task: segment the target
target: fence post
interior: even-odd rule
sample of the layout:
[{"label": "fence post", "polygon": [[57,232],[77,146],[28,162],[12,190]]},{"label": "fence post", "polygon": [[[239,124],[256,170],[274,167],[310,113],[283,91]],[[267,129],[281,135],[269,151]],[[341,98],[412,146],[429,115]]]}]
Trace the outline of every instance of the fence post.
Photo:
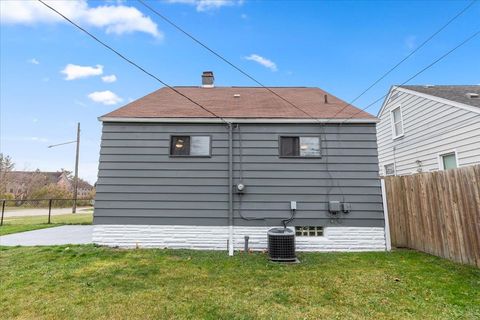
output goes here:
[{"label": "fence post", "polygon": [[52,199],[49,199],[49,204],[48,219],[48,224],[51,224],[51,211],[52,203]]},{"label": "fence post", "polygon": [[6,200],[3,200],[2,203],[1,218],[0,222],[0,226],[3,226],[4,214]]}]

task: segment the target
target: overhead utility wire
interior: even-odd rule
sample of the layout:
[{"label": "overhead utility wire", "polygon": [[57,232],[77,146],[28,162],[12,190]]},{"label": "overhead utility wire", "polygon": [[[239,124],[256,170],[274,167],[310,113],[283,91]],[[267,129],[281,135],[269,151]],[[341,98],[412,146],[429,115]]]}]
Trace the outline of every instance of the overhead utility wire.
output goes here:
[{"label": "overhead utility wire", "polygon": [[[179,31],[207,50],[218,58],[220,59],[256,83],[263,88],[301,112],[306,115],[313,120],[319,123],[325,140],[325,153],[326,165],[328,169],[328,150],[326,136],[325,125],[316,117],[315,117],[292,102],[282,96],[268,87],[226,58],[189,33],[162,14],[155,9],[144,1],[142,0],[136,0],[152,12]],[[327,170],[332,182],[333,181],[333,177],[330,171]],[[343,190],[340,185],[339,187],[343,196]],[[263,219],[261,218],[252,218],[255,219]],[[331,188],[335,187],[332,184]]]},{"label": "overhead utility wire", "polygon": [[184,34],[198,44],[210,52],[229,65],[244,75],[256,83],[260,86],[276,96],[290,105],[303,113],[315,121],[320,122],[320,120],[293,103],[262,83],[252,76],[214,50],[209,47],[201,41],[183,29],[165,16],[163,15],[144,1],[142,0],[136,0],[155,14],[172,26]]},{"label": "overhead utility wire", "polygon": [[471,7],[475,4],[477,0],[473,0],[462,10],[453,17],[445,24],[431,35],[414,50],[402,59],[368,87],[336,113],[334,114],[333,118],[344,110],[349,106],[350,106],[367,92],[387,76],[396,69],[404,62],[408,59],[429,42],[437,35],[442,31]]},{"label": "overhead utility wire", "polygon": [[88,35],[97,42],[113,52],[121,58],[138,69],[167,87],[199,107],[210,114],[228,124],[226,120],[219,116],[191,98],[179,91],[148,71],[119,52],[104,42],[99,39],[88,31],[52,7],[41,0],[37,0],[41,3],[62,17],[74,26]]},{"label": "overhead utility wire", "polygon": [[[450,50],[416,73],[405,81],[398,85],[396,86],[400,86],[404,85],[415,78],[422,73],[434,65],[442,60],[450,54],[473,39],[480,34],[480,30],[479,30]],[[343,123],[358,114],[364,111],[378,102],[388,96],[389,92],[374,101],[368,105],[364,108],[353,114],[348,118],[342,121],[341,123]]]},{"label": "overhead utility wire", "polygon": [[[142,0],[136,0],[152,12],[185,35],[201,46],[226,63],[268,91],[287,103],[291,106],[298,110],[320,124],[320,127],[322,131],[322,135],[325,140],[325,155],[326,165],[328,169],[328,158],[329,160],[326,135],[325,124],[315,117],[295,104],[269,88],[252,76],[211,48],[198,39],[188,32],[163,15],[144,1]],[[333,181],[333,177],[330,171],[327,170],[332,182]],[[343,190],[340,185],[339,187],[342,193],[343,195]],[[332,189],[335,186],[331,186]]]},{"label": "overhead utility wire", "polygon": [[[148,4],[143,0],[136,0],[148,9],[178,30],[216,56],[232,67],[275,95],[292,106],[299,110],[313,119],[320,122],[316,117],[314,117],[290,101],[281,96],[277,93],[264,85],[252,76],[212,49],[179,26]],[[478,0],[474,0],[462,10],[428,38],[424,42],[408,55],[389,70],[384,75],[378,79],[353,100],[347,104],[331,118],[332,119],[342,111],[357,100],[399,66],[406,60],[426,44],[434,37],[471,7]],[[330,122],[329,118],[326,123]]]}]

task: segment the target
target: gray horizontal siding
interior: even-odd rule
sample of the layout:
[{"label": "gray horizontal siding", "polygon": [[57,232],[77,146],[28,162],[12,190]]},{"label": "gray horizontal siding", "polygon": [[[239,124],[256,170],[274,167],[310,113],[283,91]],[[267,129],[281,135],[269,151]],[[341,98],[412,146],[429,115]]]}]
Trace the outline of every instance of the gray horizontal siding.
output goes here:
[{"label": "gray horizontal siding", "polygon": [[[327,225],[340,223],[346,226],[383,226],[383,217],[381,193],[378,177],[378,167],[374,125],[328,125],[324,127],[308,124],[273,124],[251,125],[241,125],[243,183],[248,187],[245,195],[234,195],[235,225],[279,225],[281,220],[290,217],[289,200],[298,201],[298,209],[293,225]],[[99,224],[169,224],[226,225],[228,213],[228,136],[224,125],[148,124],[124,124],[104,123],[103,129],[94,223]],[[208,135],[212,136],[212,156],[207,158],[173,158],[169,156],[169,137],[173,134],[187,134]],[[322,137],[322,158],[279,158],[278,153],[278,138],[282,135],[318,135]],[[343,200],[352,203],[352,212],[333,219],[328,212],[328,200]],[[238,183],[240,175],[240,153],[238,132],[234,130],[234,182]],[[244,221],[237,212],[240,207],[244,216],[265,218],[266,220]]]},{"label": "gray horizontal siding", "polygon": [[[225,194],[228,190],[228,186],[212,186],[201,188],[196,188],[193,190],[192,186],[149,186],[143,185],[139,186],[123,185],[101,185],[100,191],[96,193],[107,192],[116,192],[125,194],[144,193],[189,194],[210,194],[214,193]],[[293,189],[289,186],[273,188],[267,188],[248,185],[248,194],[280,194],[284,195],[295,194],[306,194],[319,196],[325,194],[329,191],[330,187],[297,187]],[[342,187],[342,193],[353,195],[360,194],[358,195],[377,194],[380,190],[380,186],[370,187],[365,186],[360,188],[356,187]],[[329,192],[331,194],[343,194],[336,188]]]}]

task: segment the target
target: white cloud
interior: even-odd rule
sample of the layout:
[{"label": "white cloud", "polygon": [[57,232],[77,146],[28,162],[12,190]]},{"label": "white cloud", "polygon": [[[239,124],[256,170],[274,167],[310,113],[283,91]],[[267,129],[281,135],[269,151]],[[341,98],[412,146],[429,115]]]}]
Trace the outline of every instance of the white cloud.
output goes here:
[{"label": "white cloud", "polygon": [[65,81],[66,80],[71,80],[88,77],[95,76],[103,74],[103,66],[101,65],[96,65],[95,67],[89,66],[83,66],[71,64],[69,64],[60,72],[66,75]]},{"label": "white cloud", "polygon": [[108,83],[112,83],[116,81],[117,79],[116,75],[112,74],[113,75],[108,75],[101,77],[102,81]]},{"label": "white cloud", "polygon": [[222,7],[229,6],[241,5],[243,4],[243,0],[166,0],[170,3],[176,3],[187,4],[195,6],[197,11],[202,12],[218,9]]},{"label": "white cloud", "polygon": [[100,103],[107,105],[114,105],[123,101],[123,99],[119,97],[114,93],[108,90],[104,91],[97,91],[89,94],[88,96],[91,100],[95,102]]},{"label": "white cloud", "polygon": [[[157,38],[163,38],[163,33],[158,30],[158,26],[147,16],[134,7],[120,4],[114,5],[105,5],[94,7],[90,7],[86,0],[53,1],[51,0],[46,3],[69,18],[81,24],[102,28],[108,33],[120,34],[138,32],[143,32],[151,35]],[[38,1],[0,1],[0,16],[2,23],[9,24],[18,24],[31,25],[39,23],[58,23],[64,19]]]},{"label": "white cloud", "polygon": [[40,63],[36,58],[32,58],[32,59],[27,60],[27,62],[33,64],[38,65]]},{"label": "white cloud", "polygon": [[272,61],[259,55],[255,54],[251,54],[251,55],[244,58],[247,60],[248,60],[256,62],[261,65],[271,70],[272,71],[277,71],[278,69],[275,63]]},{"label": "white cloud", "polygon": [[242,14],[239,16],[243,19],[248,19],[248,18],[247,14]]},{"label": "white cloud", "polygon": [[26,139],[32,141],[36,142],[40,142],[45,143],[49,141],[47,138],[32,136],[34,137],[29,137]]}]

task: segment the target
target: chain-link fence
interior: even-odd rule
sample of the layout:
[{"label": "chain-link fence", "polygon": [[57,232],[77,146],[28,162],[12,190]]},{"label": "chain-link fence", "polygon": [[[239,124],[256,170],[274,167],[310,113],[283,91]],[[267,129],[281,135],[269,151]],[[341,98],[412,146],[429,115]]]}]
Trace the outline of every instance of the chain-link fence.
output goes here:
[{"label": "chain-link fence", "polygon": [[0,226],[9,225],[25,225],[48,224],[91,224],[93,217],[93,209],[94,199],[77,199],[75,213],[73,213],[75,199],[24,199],[4,200],[0,199],[0,207],[1,211]]}]

